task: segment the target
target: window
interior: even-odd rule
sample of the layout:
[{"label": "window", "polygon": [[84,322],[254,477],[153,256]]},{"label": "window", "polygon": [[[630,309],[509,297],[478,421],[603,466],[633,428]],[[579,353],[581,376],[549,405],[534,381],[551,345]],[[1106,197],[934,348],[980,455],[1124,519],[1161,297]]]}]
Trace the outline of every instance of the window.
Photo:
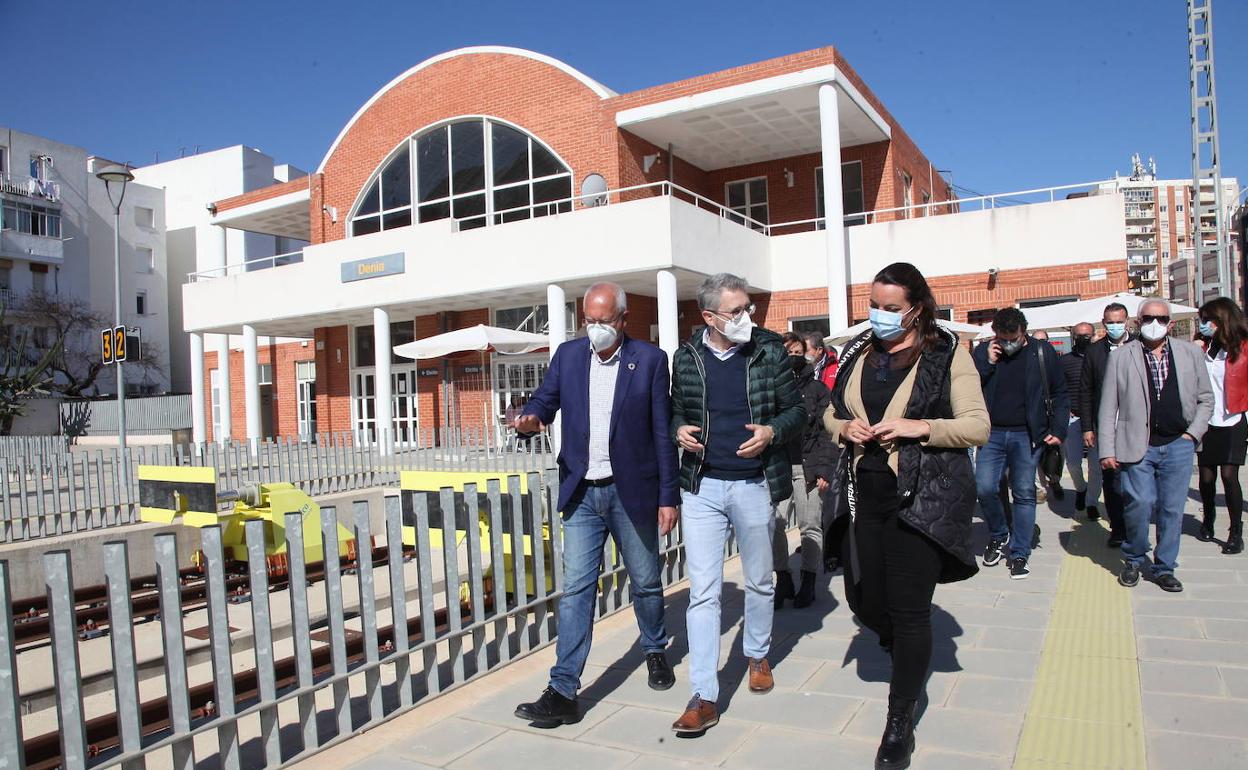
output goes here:
[{"label": "window", "polygon": [[154,209],[145,207],[135,207],[135,222],[137,226],[150,229],[155,227]]},{"label": "window", "polygon": [[5,265],[0,267],[0,290],[6,291],[10,289],[11,285],[11,266]]},{"label": "window", "polygon": [[143,316],[147,314],[147,295],[146,291],[140,291],[136,293],[136,315]]},{"label": "window", "polygon": [[473,118],[442,124],[404,142],[369,183],[351,219],[353,236],[449,218],[456,219],[460,230],[570,211],[572,191],[571,170],[537,139],[507,124],[484,118]]},{"label": "window", "polygon": [[936,313],[936,318],[948,321],[953,321],[953,306],[938,306]]},{"label": "window", "polygon": [[32,292],[38,294],[44,294],[47,290],[47,282],[48,270],[47,265],[36,263],[30,263]]},{"label": "window", "polygon": [[[498,327],[539,334],[547,334],[549,329],[549,316],[547,304],[540,304],[494,310],[494,325]],[[570,333],[574,334],[579,326],[575,314],[575,302],[568,302],[566,306],[565,327]]]},{"label": "window", "polygon": [[1170,251],[1168,250],[1163,250],[1162,253],[1162,258],[1168,260],[1170,257]]},{"label": "window", "polygon": [[296,371],[298,434],[302,437],[314,436],[316,432],[317,409],[316,396],[316,370],[315,361],[295,361]]},{"label": "window", "polygon": [[1167,213],[1168,209],[1168,204],[1164,203],[1163,203],[1161,204],[1160,205],[1160,213]]},{"label": "window", "polygon": [[30,159],[29,176],[40,181],[47,181],[49,173],[53,166],[53,160],[50,156],[42,154],[31,154]]},{"label": "window", "polygon": [[924,207],[921,211],[921,215],[927,215],[930,210],[929,205],[931,200],[931,196],[929,192],[923,191],[921,196],[921,200]]},{"label": "window", "polygon": [[767,181],[765,177],[742,180],[725,183],[725,198],[727,207],[740,216],[729,217],[739,224],[745,224],[744,216],[752,219],[750,226],[757,229],[769,223],[768,210]]},{"label": "window", "polygon": [[[374,332],[374,326],[370,325],[355,327],[355,367],[372,367],[376,365],[376,354]],[[414,341],[414,321],[400,321],[390,323],[391,348]],[[392,363],[406,363],[410,360],[392,353],[391,357]]]},{"label": "window", "polygon": [[814,332],[818,333],[823,337],[827,337],[831,331],[829,319],[825,316],[818,316],[806,318],[789,318],[790,331],[799,335],[803,335],[809,332]]},{"label": "window", "polygon": [[59,210],[19,202],[5,201],[0,216],[0,227],[6,230],[11,230],[34,235],[56,238],[61,238],[61,218]]},{"label": "window", "polygon": [[154,252],[152,248],[146,247],[137,247],[137,271],[140,273],[150,273],[154,272]]},{"label": "window", "polygon": [[221,423],[221,408],[220,399],[221,397],[219,369],[212,369],[210,372],[210,393],[211,415],[213,436],[219,443],[223,438]]},{"label": "window", "polygon": [[973,325],[982,325],[991,323],[997,311],[997,308],[987,308],[968,311],[967,323]]},{"label": "window", "polygon": [[901,172],[902,182],[902,205],[904,208],[904,217],[909,218],[914,214],[910,208],[913,204],[913,181],[911,176],[907,172]]},{"label": "window", "polygon": [[8,154],[8,148],[6,147],[0,146],[0,176],[5,176],[9,173]]},{"label": "window", "polygon": [[258,385],[273,385],[273,368],[272,364],[258,364]]},{"label": "window", "polygon": [[1184,212],[1184,204],[1180,203],[1176,204],[1175,209],[1176,213],[1180,213],[1180,214]]},{"label": "window", "polygon": [[1075,301],[1078,300],[1078,296],[1062,296],[1060,297],[1038,298],[1017,301],[1019,309],[1034,308]]},{"label": "window", "polygon": [[[843,214],[846,215],[845,226],[865,224],[865,217],[849,217],[849,215],[861,213],[865,210],[865,200],[863,188],[862,165],[861,161],[849,161],[841,164]],[[826,217],[825,210],[823,176],[823,168],[819,166],[816,170],[816,217],[821,218]],[[819,229],[824,229],[822,223]]]}]

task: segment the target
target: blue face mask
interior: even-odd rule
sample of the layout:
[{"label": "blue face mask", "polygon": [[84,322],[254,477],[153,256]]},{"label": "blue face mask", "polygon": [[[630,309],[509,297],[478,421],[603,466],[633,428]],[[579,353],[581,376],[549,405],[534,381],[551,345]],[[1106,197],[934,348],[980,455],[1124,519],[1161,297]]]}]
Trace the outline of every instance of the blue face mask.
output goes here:
[{"label": "blue face mask", "polygon": [[1116,341],[1122,339],[1126,333],[1126,327],[1125,323],[1106,323],[1105,326],[1106,332],[1110,339]]},{"label": "blue face mask", "polygon": [[869,311],[869,322],[876,337],[882,340],[892,340],[902,335],[906,330],[903,322],[906,314],[884,310],[872,307]]},{"label": "blue face mask", "polygon": [[1202,337],[1209,338],[1215,337],[1216,328],[1212,322],[1206,321],[1202,321],[1199,325],[1199,332]]}]

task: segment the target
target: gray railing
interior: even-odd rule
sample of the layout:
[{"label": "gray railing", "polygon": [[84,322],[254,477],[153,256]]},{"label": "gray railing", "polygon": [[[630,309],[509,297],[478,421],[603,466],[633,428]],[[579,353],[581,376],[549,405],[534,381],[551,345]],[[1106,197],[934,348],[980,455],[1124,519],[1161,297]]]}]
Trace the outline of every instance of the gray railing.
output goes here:
[{"label": "gray railing", "polygon": [[458,430],[454,431],[424,431],[401,442],[381,442],[357,433],[322,434],[304,441],[280,439],[252,444],[244,441],[225,444],[139,446],[120,453],[117,449],[64,451],[60,444],[49,440],[47,452],[0,454],[0,543],[31,540],[140,522],[137,474],[139,465],[209,466],[216,468],[220,489],[238,489],[248,483],[290,482],[313,497],[397,485],[402,470],[460,469],[515,472],[540,471],[555,466],[550,445],[540,437],[526,443],[512,442],[511,448],[500,448],[495,438],[484,431]]},{"label": "gray railing", "polygon": [[[563,589],[562,544],[555,473],[549,471],[489,479],[484,489],[476,485],[384,501],[384,533],[371,531],[369,503],[357,502],[342,515],[332,506],[321,508],[319,539],[326,553],[336,553],[341,522],[358,544],[383,541],[384,566],[373,564],[374,551],[360,547],[356,558],[307,563],[301,513],[286,513],[281,544],[265,541],[275,529],[256,519],[244,524],[246,559],[229,562],[219,525],[156,536],[154,577],[136,590],[131,567],[125,542],[107,543],[86,557],[102,559],[107,586],[75,587],[69,551],[53,551],[43,556],[49,648],[22,647],[15,629],[9,563],[0,564],[0,768],[142,768],[147,761],[189,770],[197,761],[231,770],[283,766],[335,745],[552,642],[557,632],[555,608]],[[31,711],[22,676],[35,677],[30,668],[18,666],[26,655],[50,656],[58,730],[25,729],[47,715]],[[597,616],[613,613],[629,603],[629,579],[610,543],[604,552]],[[84,706],[82,651],[86,645],[110,662],[101,679],[112,713],[90,713]],[[661,575],[665,587],[685,578],[683,543],[680,526],[660,540]],[[190,575],[177,560],[179,538],[197,538],[202,557],[198,574]],[[229,604],[250,600],[251,657],[230,624],[245,617]],[[163,696],[140,702],[138,679],[164,678]],[[107,603],[107,629],[81,623],[82,613]],[[198,645],[185,635],[184,616],[193,612],[203,628]],[[284,544],[287,558],[279,572],[265,556]],[[135,644],[144,650],[161,649],[155,660],[138,661]],[[413,546],[404,553],[404,529]]]},{"label": "gray railing", "polygon": [[[128,434],[133,435],[170,435],[171,431],[178,429],[191,429],[191,395],[170,395],[126,399],[125,406]],[[117,402],[114,398],[88,401],[64,401],[59,405],[61,426],[64,431],[73,435],[116,435],[118,430],[117,417]]]},{"label": "gray railing", "polygon": [[61,436],[0,436],[0,462],[24,458],[37,458],[50,460],[68,454],[70,450],[69,438]]}]

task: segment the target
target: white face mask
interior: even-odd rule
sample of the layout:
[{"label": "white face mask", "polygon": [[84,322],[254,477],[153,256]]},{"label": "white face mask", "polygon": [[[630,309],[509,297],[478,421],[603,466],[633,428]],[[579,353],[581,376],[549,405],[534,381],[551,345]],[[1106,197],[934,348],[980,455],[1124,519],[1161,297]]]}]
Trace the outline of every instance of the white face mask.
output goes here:
[{"label": "white face mask", "polygon": [[1153,321],[1141,326],[1141,335],[1146,339],[1150,341],[1155,341],[1163,339],[1167,334],[1169,326],[1158,321]]},{"label": "white face mask", "polygon": [[749,342],[751,338],[753,324],[748,312],[742,312],[740,315],[725,322],[724,328],[722,332],[729,340],[735,344],[743,344]]},{"label": "white face mask", "polygon": [[607,324],[597,323],[591,323],[586,326],[587,333],[591,346],[595,352],[601,352],[610,348],[618,340],[618,332],[616,328]]}]

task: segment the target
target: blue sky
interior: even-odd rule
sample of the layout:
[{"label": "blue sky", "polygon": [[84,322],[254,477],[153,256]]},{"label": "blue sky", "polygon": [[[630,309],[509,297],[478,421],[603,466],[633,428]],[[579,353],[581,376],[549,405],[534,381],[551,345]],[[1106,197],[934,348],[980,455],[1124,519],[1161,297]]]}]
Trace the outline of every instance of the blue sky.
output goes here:
[{"label": "blue sky", "polygon": [[[837,46],[938,167],[952,169],[957,185],[986,193],[1087,181],[1128,171],[1131,152],[1156,156],[1160,175],[1176,179],[1191,176],[1185,3],[1181,0],[1049,0],[1031,3],[809,0],[805,2],[489,2],[343,2],[259,0],[205,3],[72,0],[60,3],[0,0],[8,40],[5,67],[9,93],[0,121],[139,165],[201,149],[244,143],[309,170],[316,166],[346,119],[385,82],[430,55],[466,45],[497,44],[529,48],[560,58],[620,93],[828,44]],[[1248,1],[1214,0],[1223,175],[1248,176],[1248,107],[1241,97],[1248,85],[1248,23]]]}]

